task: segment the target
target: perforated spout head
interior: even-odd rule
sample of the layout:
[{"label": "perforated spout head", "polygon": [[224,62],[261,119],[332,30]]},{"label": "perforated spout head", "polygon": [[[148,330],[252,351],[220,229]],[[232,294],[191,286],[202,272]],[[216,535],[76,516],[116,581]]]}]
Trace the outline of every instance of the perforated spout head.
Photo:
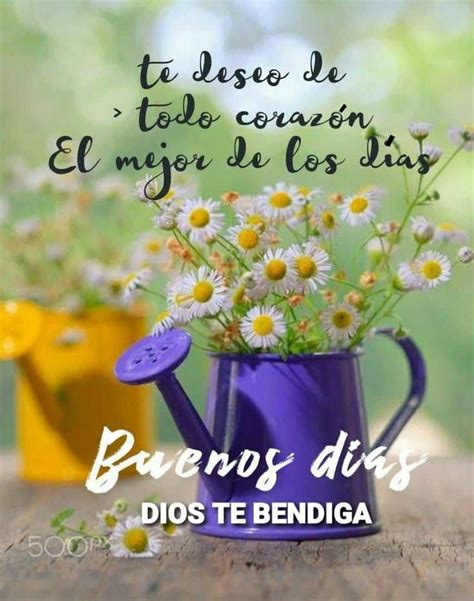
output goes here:
[{"label": "perforated spout head", "polygon": [[182,330],[176,328],[168,331],[157,337],[153,336],[147,336],[130,347],[120,356],[116,363],[114,372],[117,379],[123,383],[132,384],[142,384],[157,381],[172,373],[185,359],[189,352],[191,344],[191,338],[189,334]]}]

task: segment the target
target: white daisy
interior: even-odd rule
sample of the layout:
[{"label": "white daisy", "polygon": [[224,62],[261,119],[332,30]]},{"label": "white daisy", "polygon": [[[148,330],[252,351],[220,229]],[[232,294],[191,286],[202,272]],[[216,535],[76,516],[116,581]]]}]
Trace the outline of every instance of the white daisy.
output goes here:
[{"label": "white daisy", "polygon": [[154,226],[165,231],[170,231],[176,228],[177,225],[176,214],[174,211],[166,210],[161,213],[157,215],[155,215],[152,219]]},{"label": "white daisy", "polygon": [[275,250],[269,249],[260,261],[254,265],[254,270],[257,281],[257,288],[267,291],[285,293],[294,287],[296,280],[296,271],[294,267],[293,262],[287,251],[280,248]]},{"label": "white daisy", "polygon": [[275,187],[265,186],[263,190],[264,194],[260,196],[260,203],[261,209],[271,222],[278,223],[284,222],[292,216],[298,209],[298,188],[293,185],[288,185],[283,182],[278,182]]},{"label": "white daisy", "polygon": [[403,290],[417,290],[422,287],[420,279],[414,269],[414,263],[411,261],[407,261],[400,264],[398,270],[398,277],[401,283]]},{"label": "white daisy", "polygon": [[25,239],[30,238],[34,236],[39,233],[41,227],[41,223],[39,219],[35,218],[28,218],[17,222],[14,227],[14,233],[19,237]]},{"label": "white daisy", "polygon": [[326,205],[321,205],[315,208],[314,215],[311,221],[311,225],[317,229],[321,236],[325,239],[330,239],[335,233],[338,226],[335,213]]},{"label": "white daisy", "polygon": [[359,193],[353,196],[346,198],[341,206],[341,218],[346,221],[352,226],[357,226],[368,223],[373,220],[380,205],[380,201],[376,199],[376,195],[371,192],[367,192],[363,193]]},{"label": "white daisy", "polygon": [[157,314],[154,320],[152,331],[152,335],[156,337],[173,328],[175,324],[175,320],[169,310],[163,310]]},{"label": "white daisy", "polygon": [[119,522],[110,536],[109,541],[112,554],[116,557],[151,557],[157,554],[161,547],[160,532],[158,528],[150,528],[143,526],[139,516],[128,516],[124,522]]},{"label": "white daisy", "polygon": [[129,193],[129,183],[124,179],[116,175],[110,175],[101,178],[95,183],[94,192],[97,197],[108,198],[125,198]]},{"label": "white daisy", "polygon": [[273,346],[278,342],[278,338],[284,335],[286,331],[286,325],[282,313],[274,307],[270,307],[258,306],[249,310],[242,320],[240,328],[243,337],[248,344],[253,348],[267,348]]},{"label": "white daisy", "polygon": [[291,246],[288,252],[293,261],[297,276],[295,291],[306,294],[309,290],[313,291],[317,289],[319,285],[323,285],[328,281],[328,276],[325,272],[330,271],[331,267],[328,254],[316,244],[310,240],[301,245],[295,245]]},{"label": "white daisy", "polygon": [[130,273],[124,278],[123,285],[123,297],[125,302],[130,302],[133,298],[136,291],[142,286],[147,285],[150,281],[152,277],[152,273],[149,268],[145,268],[138,271]]},{"label": "white daisy", "polygon": [[451,142],[457,146],[464,144],[463,149],[470,152],[474,149],[474,126],[468,126],[464,128],[451,128],[448,133],[448,136]]},{"label": "white daisy", "polygon": [[437,225],[434,234],[434,241],[437,242],[446,243],[465,244],[468,239],[467,233],[463,230],[459,228],[454,224],[450,222],[444,222]]},{"label": "white daisy", "polygon": [[183,278],[181,287],[182,295],[180,301],[183,308],[190,311],[192,317],[203,317],[207,315],[214,315],[219,312],[225,303],[227,290],[224,278],[215,270],[202,266],[195,272],[189,273]]},{"label": "white daisy", "polygon": [[229,238],[233,245],[245,256],[252,256],[264,249],[268,244],[268,237],[263,233],[258,225],[240,225],[229,228],[228,233]]},{"label": "white daisy", "polygon": [[310,203],[306,202],[298,207],[297,211],[293,215],[288,221],[288,225],[293,227],[299,225],[308,221],[314,220],[314,207]]},{"label": "white daisy", "polygon": [[431,123],[425,122],[413,122],[409,124],[408,129],[409,132],[412,137],[417,140],[420,141],[424,140],[430,134],[432,127]]},{"label": "white daisy", "polygon": [[136,185],[135,195],[140,201],[146,204],[152,203],[152,200],[148,197],[155,197],[159,191],[158,186],[157,179],[155,179],[150,174],[146,173],[144,178],[136,182],[135,187]]},{"label": "white daisy", "polygon": [[430,166],[434,165],[441,157],[443,153],[442,149],[436,146],[431,145],[427,145],[423,147],[423,154],[428,156],[428,162]]},{"label": "white daisy", "polygon": [[238,221],[241,225],[252,225],[258,227],[261,233],[267,233],[270,228],[268,217],[264,213],[262,209],[254,202],[243,208],[236,213],[236,217]]},{"label": "white daisy", "polygon": [[152,233],[145,233],[133,244],[131,255],[131,264],[133,268],[160,267],[165,264],[168,257],[168,252],[164,240],[157,235]]},{"label": "white daisy", "polygon": [[448,281],[451,274],[451,264],[448,258],[444,255],[436,251],[429,251],[422,254],[413,261],[413,270],[419,280],[422,288],[431,288],[436,287],[439,283]]},{"label": "white daisy", "polygon": [[182,209],[177,218],[180,230],[188,234],[191,241],[202,244],[213,240],[222,228],[224,220],[222,214],[218,212],[219,204],[211,199],[205,200],[199,198],[192,200],[187,200],[183,205]]},{"label": "white daisy", "polygon": [[318,187],[312,189],[305,186],[301,186],[297,188],[298,201],[300,200],[304,203],[310,202],[318,196],[322,195],[322,188]]},{"label": "white daisy", "polygon": [[185,294],[183,286],[184,278],[180,277],[168,284],[167,291],[167,299],[168,309],[174,321],[184,324],[190,321],[193,317],[193,316],[186,303],[189,299],[189,295]]},{"label": "white daisy", "polygon": [[113,531],[117,525],[119,521],[119,514],[115,508],[110,508],[97,513],[97,518],[99,526],[102,532],[108,533]]},{"label": "white daisy", "polygon": [[416,242],[420,244],[424,244],[430,241],[433,237],[435,233],[435,229],[433,224],[427,220],[424,216],[417,216],[410,219],[412,223],[411,227],[411,231]]},{"label": "white daisy", "polygon": [[339,303],[325,310],[321,315],[321,321],[325,330],[330,337],[335,340],[341,342],[346,341],[355,334],[361,322],[360,316],[355,307],[347,303]]}]

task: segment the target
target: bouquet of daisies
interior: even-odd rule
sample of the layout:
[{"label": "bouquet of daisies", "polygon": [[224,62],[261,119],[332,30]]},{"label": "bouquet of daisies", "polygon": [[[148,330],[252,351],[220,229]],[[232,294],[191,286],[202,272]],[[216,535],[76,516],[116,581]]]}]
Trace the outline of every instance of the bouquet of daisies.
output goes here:
[{"label": "bouquet of daisies", "polygon": [[[404,189],[398,219],[379,223],[377,218],[384,196],[383,190],[371,186],[348,195],[334,194],[322,199],[321,190],[282,183],[266,187],[256,196],[242,196],[235,192],[224,193],[219,200],[186,197],[185,191],[172,191],[165,201],[151,201],[153,180],[148,177],[137,184],[137,197],[154,209],[153,226],[169,234],[165,245],[171,257],[170,280],[165,295],[149,287],[154,271],[148,267],[128,275],[125,293],[130,300],[140,290],[152,291],[165,305],[156,318],[153,331],[156,336],[177,325],[190,329],[197,345],[211,351],[244,353],[269,352],[283,355],[329,351],[333,349],[351,349],[360,344],[376,325],[387,319],[396,320],[401,337],[404,330],[393,309],[408,294],[431,289],[448,281],[456,264],[472,262],[473,252],[466,244],[466,234],[452,224],[435,224],[418,212],[440,198],[432,184],[461,150],[473,150],[474,134],[472,130],[452,130],[449,135],[456,147],[440,168],[442,149],[424,143],[432,127],[426,123],[412,123],[408,130],[433,167],[428,176],[418,175],[416,182],[410,182],[407,173],[403,173]],[[366,265],[351,280],[335,252],[335,243],[346,227],[363,229],[365,243],[356,251],[364,250]],[[408,234],[412,246],[401,261],[395,261],[395,251]],[[448,242],[459,245],[454,255],[448,252]]]}]

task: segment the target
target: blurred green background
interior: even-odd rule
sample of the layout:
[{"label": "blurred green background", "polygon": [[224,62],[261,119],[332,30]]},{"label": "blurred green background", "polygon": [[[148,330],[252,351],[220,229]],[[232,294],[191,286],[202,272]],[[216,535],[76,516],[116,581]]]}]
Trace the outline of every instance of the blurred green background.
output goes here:
[{"label": "blurred green background", "polygon": [[[347,129],[335,132],[325,128],[244,130],[250,147],[274,158],[263,170],[233,170],[222,167],[237,134],[243,132],[233,123],[232,116],[239,109],[319,112],[328,113],[342,105],[375,117],[374,122],[382,132],[393,133],[409,154],[416,154],[416,146],[405,130],[410,121],[422,120],[434,123],[430,141],[449,151],[453,148],[447,138],[448,127],[473,123],[473,86],[472,3],[452,1],[322,2],[247,0],[203,2],[129,1],[125,0],[1,1],[1,128],[2,158],[22,156],[32,166],[45,165],[58,135],[67,134],[77,139],[88,133],[95,138],[93,155],[103,157],[94,177],[112,173],[115,154],[159,151],[160,141],[167,141],[169,155],[201,151],[215,158],[211,167],[201,174],[191,171],[203,196],[216,196],[231,188],[249,194],[280,179],[348,194],[366,183],[376,184],[390,191],[379,220],[401,217],[402,179],[398,169],[367,170],[357,167],[365,145],[360,131]],[[473,447],[472,272],[467,268],[457,270],[450,283],[426,295],[414,295],[401,305],[399,313],[426,356],[429,378],[424,414],[439,425],[457,448]],[[194,92],[198,109],[222,114],[222,119],[207,132],[180,125],[142,135],[137,131],[135,109],[143,94],[139,87],[137,65],[146,51],[158,59],[172,59],[180,77],[172,85],[158,86],[148,93],[155,102],[174,102],[170,110],[180,109],[183,92]],[[385,341],[370,341],[362,366],[371,418],[381,418],[393,410],[405,392],[407,374],[401,354]],[[453,221],[472,234],[472,155],[463,152],[438,183],[442,201],[421,212],[435,221]],[[250,83],[245,90],[235,90],[229,85],[199,85],[188,81],[202,49],[211,50],[216,66],[277,67],[282,71],[291,70],[293,78],[275,89]],[[291,177],[284,171],[282,159],[287,140],[295,132],[303,135],[305,151],[324,156],[329,150],[347,158],[345,165],[332,177],[318,172]],[[13,365],[1,365],[0,446],[14,445]],[[207,381],[206,356],[195,350],[180,372],[183,382],[198,406],[202,408]],[[307,69],[311,50],[321,50],[326,66],[336,65],[347,77],[339,85],[304,83],[298,75]],[[116,242],[128,242],[149,220],[149,211],[137,202]],[[160,402],[159,433],[161,440],[177,439],[177,434]],[[42,212],[41,199],[28,197],[13,210],[24,216]],[[359,230],[337,246],[342,256],[367,236]],[[145,174],[128,173],[130,187]],[[117,209],[109,205],[111,224],[118,220]],[[113,120],[113,106],[124,112]]]}]

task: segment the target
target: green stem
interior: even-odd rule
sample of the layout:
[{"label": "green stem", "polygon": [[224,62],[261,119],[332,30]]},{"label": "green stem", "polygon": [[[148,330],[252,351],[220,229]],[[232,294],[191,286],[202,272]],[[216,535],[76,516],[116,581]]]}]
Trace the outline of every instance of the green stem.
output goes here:
[{"label": "green stem", "polygon": [[466,142],[465,142],[460,146],[458,147],[439,170],[420,192],[420,196],[423,196],[425,192],[429,189],[434,182],[441,174],[457,155],[465,146]]}]

